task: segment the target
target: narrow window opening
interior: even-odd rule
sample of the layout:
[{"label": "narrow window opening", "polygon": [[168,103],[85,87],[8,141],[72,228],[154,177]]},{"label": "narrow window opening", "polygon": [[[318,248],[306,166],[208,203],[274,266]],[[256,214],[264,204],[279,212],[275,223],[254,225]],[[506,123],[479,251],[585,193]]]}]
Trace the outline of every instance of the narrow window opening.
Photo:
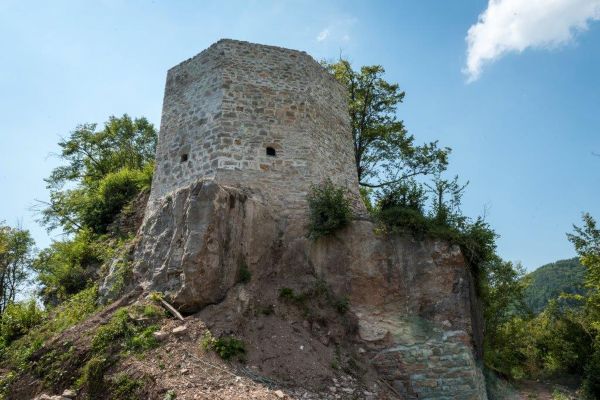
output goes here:
[{"label": "narrow window opening", "polygon": [[266,150],[266,155],[269,156],[275,157],[276,155],[276,150],[272,147],[267,147]]},{"label": "narrow window opening", "polygon": [[182,154],[181,157],[180,162],[182,163],[187,161],[188,159],[188,154],[186,153],[184,154]]}]

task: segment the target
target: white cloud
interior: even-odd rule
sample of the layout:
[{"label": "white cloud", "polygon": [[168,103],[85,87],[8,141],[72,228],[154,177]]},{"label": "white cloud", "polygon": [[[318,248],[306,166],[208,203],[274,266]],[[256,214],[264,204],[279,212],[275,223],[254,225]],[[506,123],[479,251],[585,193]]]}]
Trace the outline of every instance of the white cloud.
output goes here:
[{"label": "white cloud", "polygon": [[329,28],[326,28],[319,33],[316,39],[319,42],[321,42],[325,40],[330,35],[330,31]]},{"label": "white cloud", "polygon": [[346,42],[350,41],[351,37],[351,32],[357,22],[357,19],[353,17],[342,17],[331,22],[323,29],[319,33],[315,39],[319,42]]},{"label": "white cloud", "polygon": [[478,22],[470,27],[466,39],[468,45],[466,66],[463,70],[470,82],[478,79],[485,65],[494,61],[510,52],[521,52],[529,48],[552,48],[569,43],[577,32],[585,31],[591,21],[600,20],[600,0],[489,0],[487,9],[479,15]]}]

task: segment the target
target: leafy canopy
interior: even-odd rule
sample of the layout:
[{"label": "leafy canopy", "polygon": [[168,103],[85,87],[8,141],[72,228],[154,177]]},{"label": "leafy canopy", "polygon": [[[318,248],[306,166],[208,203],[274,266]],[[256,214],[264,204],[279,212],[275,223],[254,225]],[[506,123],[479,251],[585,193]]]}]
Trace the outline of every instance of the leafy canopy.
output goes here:
[{"label": "leafy canopy", "polygon": [[68,164],[55,168],[46,181],[50,189],[61,189],[65,183],[75,182],[89,188],[94,187],[107,175],[126,167],[133,170],[143,169],[146,164],[154,160],[157,136],[154,126],[144,118],[132,119],[125,113],[120,119],[111,115],[102,130],[97,130],[97,124],[81,124],[70,135],[68,139],[64,139],[59,142],[61,150],[59,157]]},{"label": "leafy canopy", "polygon": [[419,145],[415,145],[413,136],[408,134],[403,122],[396,117],[397,106],[403,101],[405,93],[401,91],[398,84],[387,82],[383,77],[385,70],[381,65],[363,66],[356,72],[347,60],[341,60],[336,63],[323,63],[325,67],[339,82],[347,88],[355,158],[355,164],[359,181],[362,186],[379,188],[398,183],[415,176],[426,175],[446,169],[450,148],[439,148],[436,141]]},{"label": "leafy canopy", "polygon": [[157,138],[156,129],[144,118],[132,119],[126,114],[120,118],[110,117],[102,130],[96,130],[97,124],[87,124],[81,125],[59,144],[62,150],[59,156],[66,164],[55,168],[46,180],[50,195],[50,201],[43,204],[41,221],[51,229],[59,227],[69,234],[84,229],[89,229],[95,233],[104,234],[108,226],[125,205],[140,191],[150,186]]},{"label": "leafy canopy", "polygon": [[10,227],[0,222],[0,316],[10,303],[14,301],[19,287],[27,280],[27,271],[31,264],[34,242],[28,231],[23,229]]}]

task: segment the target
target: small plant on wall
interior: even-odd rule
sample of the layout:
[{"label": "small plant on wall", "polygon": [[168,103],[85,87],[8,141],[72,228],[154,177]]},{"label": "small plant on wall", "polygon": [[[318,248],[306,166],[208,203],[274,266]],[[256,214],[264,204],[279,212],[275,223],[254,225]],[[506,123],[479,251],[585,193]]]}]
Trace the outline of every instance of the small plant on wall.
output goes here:
[{"label": "small plant on wall", "polygon": [[332,233],[348,224],[352,217],[352,212],[349,199],[346,195],[347,191],[345,188],[334,185],[331,180],[328,179],[319,185],[312,186],[307,198],[309,207],[309,237],[314,240]]}]

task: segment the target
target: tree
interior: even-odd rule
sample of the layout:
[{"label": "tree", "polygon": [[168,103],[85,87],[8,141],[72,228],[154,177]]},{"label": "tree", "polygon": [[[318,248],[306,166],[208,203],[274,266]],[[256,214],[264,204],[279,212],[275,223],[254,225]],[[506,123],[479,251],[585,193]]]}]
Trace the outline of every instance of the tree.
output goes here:
[{"label": "tree", "polygon": [[0,316],[9,304],[14,302],[17,290],[26,280],[27,276],[27,271],[30,266],[34,242],[28,231],[18,228],[14,228],[0,223]]},{"label": "tree", "polygon": [[594,337],[593,348],[590,358],[584,368],[584,390],[591,396],[600,397],[600,231],[594,218],[589,213],[583,213],[583,227],[574,226],[574,232],[566,235],[572,243],[580,257],[581,263],[586,267],[585,276],[585,286],[589,289],[585,299],[583,314],[583,325],[590,336]]},{"label": "tree", "polygon": [[142,189],[150,186],[157,138],[156,129],[144,118],[132,119],[126,114],[119,118],[111,116],[102,130],[97,130],[97,124],[84,124],[77,127],[68,138],[60,141],[61,152],[59,156],[66,164],[55,168],[46,180],[50,195],[50,202],[38,202],[41,206],[41,221],[50,229],[61,227],[66,233],[73,233],[85,228],[90,229],[95,233],[104,233],[107,227],[125,204]]},{"label": "tree", "polygon": [[410,178],[442,171],[447,167],[449,148],[439,148],[436,141],[417,146],[414,142],[414,137],[408,134],[403,122],[396,117],[397,106],[403,101],[405,93],[401,91],[398,84],[389,83],[383,79],[384,67],[377,65],[361,67],[360,71],[354,71],[347,60],[341,60],[336,63],[324,65],[337,80],[348,89],[349,112],[352,128],[356,170],[360,184],[365,187],[380,188],[399,183]]},{"label": "tree", "polygon": [[431,183],[425,183],[424,185],[432,195],[433,204],[432,205],[432,214],[437,223],[444,224],[460,223],[461,216],[460,207],[464,191],[469,183],[468,181],[464,184],[458,184],[458,174],[451,180],[443,179],[440,172],[436,172]]},{"label": "tree", "polygon": [[509,376],[517,377],[522,375],[522,363],[525,357],[523,347],[525,332],[524,326],[526,322],[523,317],[527,316],[526,307],[524,301],[524,297],[527,281],[523,279],[524,275],[524,269],[520,264],[504,261],[497,256],[493,256],[491,260],[484,262],[480,269],[480,293],[483,304],[485,326],[484,345],[484,358],[486,365],[494,370],[499,371]]}]

